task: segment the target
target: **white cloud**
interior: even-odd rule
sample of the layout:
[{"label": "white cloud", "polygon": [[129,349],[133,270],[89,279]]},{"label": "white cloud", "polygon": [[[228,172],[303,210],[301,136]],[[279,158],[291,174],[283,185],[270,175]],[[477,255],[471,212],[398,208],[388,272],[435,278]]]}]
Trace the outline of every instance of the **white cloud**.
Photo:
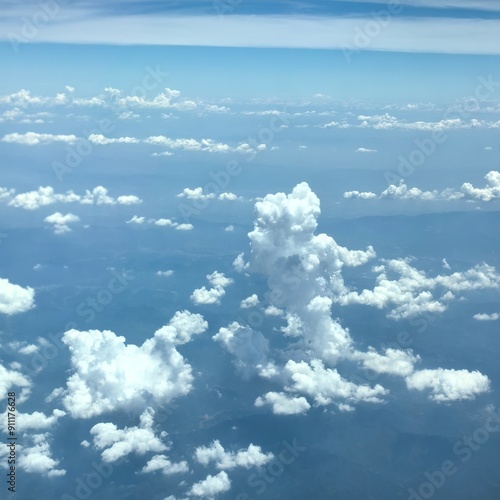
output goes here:
[{"label": "white cloud", "polygon": [[74,143],[78,138],[74,135],[61,135],[47,134],[32,132],[28,132],[23,134],[15,133],[7,134],[2,138],[2,142],[21,144],[31,146],[42,144],[49,144],[55,142],[61,142],[70,144]]},{"label": "white cloud", "polygon": [[24,193],[20,193],[14,196],[14,190],[10,190],[7,196],[3,196],[3,201],[8,201],[10,206],[27,210],[35,210],[41,207],[51,205],[57,203],[77,203],[87,205],[95,204],[100,205],[104,204],[109,205],[121,204],[126,205],[142,203],[141,199],[134,195],[121,195],[116,199],[108,195],[108,190],[102,186],[95,187],[92,191],[87,190],[83,196],[76,194],[72,191],[68,191],[64,194],[55,192],[51,186],[39,187],[38,190]]},{"label": "white cloud", "polygon": [[361,192],[354,190],[356,191],[352,191],[344,192],[343,197],[347,199],[355,198],[368,199],[376,198],[377,196],[375,193],[371,192]]},{"label": "white cloud", "polygon": [[11,388],[17,387],[21,387],[21,393],[19,396],[19,402],[25,401],[29,396],[32,384],[30,380],[24,375],[16,369],[10,370],[6,368],[0,363],[0,389],[4,395],[8,393]]},{"label": "white cloud", "polygon": [[[167,325],[155,332],[153,338],[148,339],[140,346],[125,343],[125,338],[117,336],[113,332],[96,330],[84,331],[70,330],[65,333],[62,340],[70,349],[73,374],[69,377],[63,399],[64,406],[74,418],[88,418],[119,409],[136,410],[154,403],[167,403],[175,398],[186,394],[191,390],[193,378],[191,367],[176,349],[176,345],[182,344],[190,340],[192,336],[204,332],[208,326],[202,316],[185,311],[176,313]],[[133,366],[135,370],[124,370],[123,366]]]},{"label": "white cloud", "polygon": [[50,429],[56,424],[58,420],[66,415],[66,412],[58,409],[54,409],[51,416],[48,416],[41,412],[36,411],[30,414],[26,413],[17,413],[17,419],[20,430],[21,428],[24,431],[32,429]]},{"label": "white cloud", "polygon": [[212,337],[214,341],[220,342],[230,354],[234,355],[234,363],[237,369],[247,378],[256,371],[260,374],[265,371],[268,365],[269,343],[262,333],[245,326],[240,325],[238,322],[234,322],[226,327],[221,327],[218,332]]},{"label": "white cloud", "polygon": [[402,377],[408,376],[413,373],[415,364],[420,361],[420,356],[416,356],[410,351],[404,351],[392,348],[388,348],[383,355],[378,353],[371,347],[367,352],[357,352],[353,354],[353,358],[361,361],[364,369],[372,370],[377,373],[382,373],[401,376]]},{"label": "white cloud", "polygon": [[232,232],[234,231],[234,227],[233,225],[229,225],[224,228],[225,233],[226,232]]},{"label": "white cloud", "polygon": [[153,225],[161,227],[171,227],[176,230],[183,231],[188,231],[194,229],[194,227],[192,224],[182,223],[180,224],[171,219],[165,218],[156,219],[150,218],[145,218],[147,217],[134,215],[130,220],[126,221],[127,224],[135,224],[140,225],[144,224]]},{"label": "white cloud", "polygon": [[90,134],[87,140],[93,144],[99,145],[120,144],[137,144],[141,140],[131,137],[108,138],[101,134]]},{"label": "white cloud", "polygon": [[[18,466],[23,470],[29,473],[33,473],[45,475],[51,477],[63,476],[67,472],[63,469],[56,469],[60,462],[53,458],[49,442],[48,443],[49,436],[48,432],[43,434],[36,434],[29,437],[30,446],[23,444],[21,451],[18,457]],[[25,436],[24,440],[29,438]]]},{"label": "white cloud", "polygon": [[464,183],[461,188],[465,195],[473,199],[478,199],[487,202],[500,199],[500,172],[496,171],[489,171],[485,176],[487,183],[486,187],[482,188],[475,188],[472,184],[468,183]]},{"label": "white cloud", "polygon": [[253,294],[240,302],[240,307],[244,309],[254,307],[259,304],[259,300],[257,294]]},{"label": "white cloud", "polygon": [[258,397],[255,402],[255,406],[260,407],[266,405],[271,405],[273,413],[279,415],[288,415],[301,414],[305,413],[310,409],[310,405],[304,397],[294,397],[284,393],[270,392],[261,397]]},{"label": "white cloud", "polygon": [[490,314],[482,313],[478,313],[473,316],[473,318],[479,321],[494,321],[500,319],[500,313],[494,313]]},{"label": "white cloud", "polygon": [[375,153],[379,151],[375,149],[373,149],[361,147],[354,152],[359,153]]},{"label": "white cloud", "polygon": [[155,455],[146,464],[141,471],[141,473],[150,473],[160,471],[165,475],[169,475],[188,472],[189,468],[187,461],[183,461],[176,463],[171,462],[165,455]]},{"label": "white cloud", "polygon": [[[346,305],[355,303],[368,305],[380,308],[393,307],[387,317],[394,319],[409,318],[426,312],[435,313],[441,313],[447,309],[447,305],[433,295],[433,290],[446,289],[444,298],[448,301],[454,298],[454,294],[473,290],[495,288],[500,288],[500,277],[496,272],[495,268],[486,264],[480,265],[463,272],[456,272],[450,275],[438,275],[434,277],[428,277],[425,272],[416,269],[411,266],[408,259],[392,259],[384,261],[384,265],[376,266],[373,271],[379,273],[376,279],[376,284],[373,290],[365,289],[361,292],[351,291],[339,294],[337,302],[341,305]],[[399,279],[389,279],[389,273],[398,274]],[[453,295],[445,295],[449,291]]]},{"label": "white cloud", "polygon": [[126,427],[123,429],[118,429],[116,425],[112,423],[98,423],[91,428],[90,432],[93,436],[93,442],[96,449],[103,450],[101,457],[104,462],[114,462],[132,453],[140,455],[150,452],[160,452],[168,449],[161,439],[155,435],[153,427],[154,423],[154,412],[151,408],[147,408],[140,417],[140,424],[135,427]]},{"label": "white cloud", "polygon": [[[225,17],[225,22],[217,24],[219,20],[216,15],[178,15],[156,13],[148,15],[140,14],[130,14],[126,16],[85,16],[85,11],[76,5],[72,10],[71,23],[65,21],[46,25],[37,35],[37,42],[106,44],[175,45],[241,47],[259,47],[358,50],[353,39],[357,28],[368,25],[374,19],[368,15],[363,16],[255,15],[233,14]],[[367,48],[371,50],[405,52],[478,54],[498,54],[500,45],[499,22],[495,19],[453,18],[445,17],[393,16],[389,25],[380,31],[378,36],[370,38]],[[8,33],[16,32],[18,26],[14,21],[26,13],[21,10],[17,17],[14,13],[2,23],[3,40],[8,41]],[[132,96],[123,103],[127,105],[147,106],[146,98]],[[167,93],[163,100],[170,102],[171,93]],[[254,36],[258,28],[260,37]],[[297,33],[302,35],[299,39]]]},{"label": "white cloud", "polygon": [[220,304],[220,300],[225,294],[225,288],[234,282],[231,278],[227,278],[224,274],[214,271],[213,273],[206,276],[207,279],[212,286],[212,288],[208,289],[204,286],[202,288],[194,290],[190,298],[196,304]]},{"label": "white cloud", "polygon": [[217,197],[215,193],[204,193],[203,187],[197,187],[193,189],[186,188],[180,193],[176,196],[178,197],[185,198],[193,200],[201,200],[203,201],[213,199],[231,201],[239,200],[242,199],[233,193],[225,192],[220,193]]},{"label": "white cloud", "polygon": [[388,394],[388,391],[378,384],[373,387],[366,385],[357,385],[342,378],[339,374],[336,369],[325,368],[321,360],[314,359],[309,363],[303,362],[288,361],[285,368],[289,372],[292,384],[288,387],[288,390],[304,394],[314,399],[315,403],[320,406],[324,405],[328,405],[339,400],[342,402],[355,403],[362,401],[372,403],[382,403],[382,397]]},{"label": "white cloud", "polygon": [[72,231],[69,225],[80,221],[79,217],[73,214],[69,213],[64,215],[59,212],[56,212],[45,218],[44,221],[48,223],[53,225],[54,233],[59,235]]},{"label": "white cloud", "polygon": [[168,277],[173,275],[174,273],[174,271],[172,270],[168,270],[164,271],[157,271],[156,274],[157,276],[164,277]]},{"label": "white cloud", "polygon": [[192,496],[196,496],[210,499],[219,494],[228,491],[231,486],[231,482],[226,472],[222,471],[215,476],[209,475],[203,480],[193,485],[188,494]]},{"label": "white cloud", "polygon": [[34,289],[30,287],[24,288],[18,285],[11,283],[8,279],[0,278],[0,313],[8,315],[16,314],[28,311],[29,310],[34,307]]},{"label": "white cloud", "polygon": [[459,370],[438,368],[433,370],[429,369],[415,372],[406,378],[406,382],[409,389],[421,391],[431,388],[430,399],[440,402],[474,399],[476,395],[490,391],[490,381],[488,377],[477,371]]},{"label": "white cloud", "polygon": [[200,447],[196,448],[194,456],[197,462],[205,466],[209,465],[211,462],[215,462],[216,468],[223,470],[234,469],[232,468],[240,467],[248,469],[254,467],[260,467],[266,464],[274,458],[273,453],[263,453],[260,446],[250,444],[246,450],[242,449],[236,452],[226,452],[218,440],[214,440],[209,447]]}]

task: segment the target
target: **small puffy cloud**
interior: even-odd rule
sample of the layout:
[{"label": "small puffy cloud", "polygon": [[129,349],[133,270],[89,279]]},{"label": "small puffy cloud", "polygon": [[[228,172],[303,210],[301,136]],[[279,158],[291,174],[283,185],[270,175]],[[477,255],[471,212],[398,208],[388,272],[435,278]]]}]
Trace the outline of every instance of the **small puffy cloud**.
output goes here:
[{"label": "small puffy cloud", "polygon": [[142,203],[142,200],[138,197],[134,195],[120,195],[122,196],[118,196],[117,201],[118,204],[125,205],[131,205],[138,204]]},{"label": "small puffy cloud", "polygon": [[378,384],[373,387],[366,385],[357,385],[342,378],[336,369],[325,368],[321,360],[317,359],[313,359],[310,363],[289,360],[286,365],[286,369],[290,375],[292,383],[287,390],[305,394],[314,399],[317,405],[328,405],[338,401],[342,402],[353,403],[360,402],[379,403],[383,402],[382,397],[388,394],[388,391]]},{"label": "small puffy cloud", "polygon": [[93,442],[96,449],[103,450],[101,457],[104,462],[114,462],[132,453],[140,455],[150,452],[160,452],[168,449],[161,439],[155,436],[153,427],[154,421],[154,412],[151,408],[147,408],[140,417],[140,424],[135,427],[126,427],[123,429],[118,429],[116,425],[112,423],[98,423],[91,428],[90,432],[93,436]]},{"label": "small puffy cloud", "polygon": [[220,304],[220,299],[225,295],[225,291],[223,287],[218,286],[208,289],[204,286],[194,290],[190,298],[193,303],[197,305],[203,304],[204,305],[216,304]]},{"label": "small puffy cloud", "polygon": [[343,192],[343,197],[347,199],[357,198],[366,199],[370,199],[378,197],[375,193],[371,192],[362,192],[358,191],[353,191]]},{"label": "small puffy cloud", "polygon": [[[49,477],[63,476],[67,472],[63,469],[56,469],[60,462],[52,458],[52,452],[48,441],[49,437],[48,433],[36,434],[29,437],[30,444],[22,446],[18,459],[18,467],[28,473],[40,474]],[[24,443],[26,438],[23,438]]]},{"label": "small puffy cloud", "polygon": [[[167,325],[156,331],[153,337],[148,339],[140,346],[125,343],[125,338],[110,331],[91,330],[87,331],[70,330],[65,333],[62,340],[70,349],[73,374],[67,379],[67,387],[63,394],[63,405],[73,418],[89,418],[122,408],[132,411],[154,404],[166,404],[175,398],[186,394],[191,390],[193,378],[191,367],[176,349],[176,345],[188,342],[192,336],[204,332],[208,326],[201,315],[184,312],[177,312]],[[133,366],[135,370],[123,370],[127,366]]]},{"label": "small puffy cloud", "polygon": [[248,469],[254,467],[260,467],[266,464],[274,458],[273,453],[263,453],[260,446],[250,444],[246,450],[242,449],[236,452],[226,452],[218,440],[214,440],[210,446],[206,447],[198,447],[195,451],[194,457],[197,462],[205,466],[209,465],[213,461],[215,464],[216,468],[224,470],[240,467]]},{"label": "small puffy cloud", "polygon": [[214,271],[213,273],[206,276],[207,279],[212,286],[212,288],[208,289],[204,286],[202,288],[194,290],[190,298],[196,304],[220,304],[220,300],[225,294],[225,288],[234,282],[231,278],[227,278],[224,274],[217,271]]},{"label": "small puffy cloud", "polygon": [[268,306],[264,311],[264,314],[268,316],[283,316],[284,312],[284,311],[280,309],[275,306],[271,305],[272,306]]},{"label": "small puffy cloud", "polygon": [[180,473],[184,473],[189,471],[189,467],[187,462],[183,461],[176,463],[171,462],[165,455],[155,455],[146,464],[141,471],[141,473],[150,473],[158,471],[165,475],[171,475]]},{"label": "small puffy cloud", "polygon": [[61,142],[70,144],[75,142],[78,139],[75,135],[47,134],[32,132],[28,132],[23,134],[15,133],[7,134],[2,138],[2,142],[21,144],[31,146],[42,144],[50,144],[56,142]]},{"label": "small puffy cloud", "polygon": [[168,270],[164,271],[157,271],[156,274],[157,276],[164,277],[168,277],[173,275],[174,273],[174,271],[172,270]]},{"label": "small puffy cloud", "polygon": [[474,319],[480,321],[494,321],[500,319],[500,313],[494,313],[490,314],[482,313],[478,313],[473,316]]},{"label": "small puffy cloud", "polygon": [[486,187],[482,188],[475,188],[472,184],[468,183],[464,183],[461,188],[461,189],[465,194],[468,197],[472,199],[478,199],[487,202],[500,199],[500,172],[496,171],[489,171],[485,176],[487,183]]},{"label": "small puffy cloud", "polygon": [[102,204],[111,205],[119,204],[128,205],[142,203],[141,199],[134,195],[121,195],[116,199],[108,195],[108,190],[102,186],[95,187],[92,191],[86,190],[84,195],[75,194],[72,190],[65,193],[56,193],[50,185],[44,187],[39,187],[38,190],[24,193],[20,193],[14,196],[14,190],[10,190],[9,206],[20,208],[27,210],[35,210],[41,207],[58,203],[77,203],[87,205],[91,204],[102,205]]},{"label": "small puffy cloud", "polygon": [[360,360],[364,369],[372,370],[377,373],[382,373],[401,376],[404,377],[410,375],[414,370],[414,365],[420,360],[420,356],[416,356],[410,351],[405,351],[389,348],[388,347],[383,355],[378,353],[373,349],[369,349],[368,352],[358,352],[353,355],[354,358]]},{"label": "small puffy cloud", "polygon": [[8,279],[0,278],[0,313],[8,315],[17,314],[27,311],[34,307],[34,290],[30,287],[23,288],[19,285],[11,283]]},{"label": "small puffy cloud", "polygon": [[490,391],[490,379],[478,371],[459,370],[438,368],[439,369],[429,369],[417,371],[405,378],[408,389],[422,391],[427,389],[431,390],[429,398],[435,401],[444,402],[459,400],[467,400],[474,399],[476,395]]},{"label": "small puffy cloud", "polygon": [[233,193],[227,192],[223,192],[218,195],[214,193],[205,193],[202,187],[197,187],[193,189],[185,188],[181,193],[177,194],[177,197],[190,199],[191,200],[200,200],[204,201],[212,199],[231,201],[239,200],[242,199]]},{"label": "small puffy cloud", "polygon": [[219,342],[225,347],[228,352],[234,356],[234,363],[237,369],[242,372],[243,376],[248,377],[256,371],[260,374],[265,371],[268,365],[269,343],[267,339],[259,332],[254,330],[247,326],[243,326],[236,322],[232,322],[228,327],[221,327],[218,332],[211,338],[215,341]]},{"label": "small puffy cloud", "polygon": [[310,405],[304,397],[296,397],[280,392],[269,392],[262,397],[258,397],[255,402],[255,406],[260,407],[267,405],[271,405],[274,414],[283,415],[288,415],[301,414],[305,413],[310,409]]},{"label": "small puffy cloud", "polygon": [[450,270],[451,268],[449,264],[446,259],[447,258],[443,258],[442,261],[442,265],[444,269]]},{"label": "small puffy cloud", "polygon": [[17,418],[19,426],[23,431],[31,429],[37,429],[35,430],[45,429],[49,429],[53,427],[59,419],[65,416],[66,412],[58,409],[54,409],[52,415],[48,416],[41,412],[36,411],[30,414],[24,413],[18,413]]},{"label": "small puffy cloud", "polygon": [[99,145],[120,144],[137,144],[141,140],[131,137],[108,138],[101,134],[90,134],[87,140],[93,144]]},{"label": "small puffy cloud", "polygon": [[228,491],[231,486],[231,482],[226,472],[222,471],[215,476],[209,475],[203,480],[194,484],[188,493],[190,495],[210,499],[221,493]]},{"label": "small puffy cloud", "polygon": [[11,388],[20,387],[21,389],[21,393],[19,396],[20,401],[26,400],[30,393],[31,388],[32,384],[30,380],[20,372],[15,369],[10,370],[6,368],[0,363],[0,391],[2,391],[2,394],[7,394]]},{"label": "small puffy cloud", "polygon": [[142,216],[140,217],[136,215],[135,215],[129,220],[125,222],[128,224],[142,224],[147,223],[147,222],[146,218]]},{"label": "small puffy cloud", "polygon": [[192,224],[188,223],[180,223],[182,224],[177,224],[175,225],[175,229],[179,231],[189,231],[195,228],[194,227]]},{"label": "small puffy cloud", "polygon": [[224,228],[225,233],[226,232],[232,232],[234,231],[234,227],[233,225],[229,225]]},{"label": "small puffy cloud", "polygon": [[68,213],[64,215],[59,212],[57,212],[45,218],[44,221],[48,223],[53,225],[54,233],[59,235],[72,231],[69,225],[80,221],[80,218],[72,213]]},{"label": "small puffy cloud", "polygon": [[375,153],[379,151],[375,149],[373,149],[361,147],[354,152],[359,153]]},{"label": "small puffy cloud", "polygon": [[259,300],[257,294],[253,294],[240,302],[240,307],[243,309],[254,307],[259,304]]}]

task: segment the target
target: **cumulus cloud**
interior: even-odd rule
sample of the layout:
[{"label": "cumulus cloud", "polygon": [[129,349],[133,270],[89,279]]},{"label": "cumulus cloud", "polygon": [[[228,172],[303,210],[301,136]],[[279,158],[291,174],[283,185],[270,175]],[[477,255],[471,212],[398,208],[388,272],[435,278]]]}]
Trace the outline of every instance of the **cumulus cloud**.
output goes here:
[{"label": "cumulus cloud", "polygon": [[174,271],[172,270],[168,270],[164,271],[157,271],[156,274],[157,276],[164,277],[168,277],[173,275],[174,273]]},{"label": "cumulus cloud", "polygon": [[310,405],[304,396],[296,397],[280,392],[269,392],[262,397],[258,397],[255,402],[255,406],[260,407],[266,405],[271,405],[274,414],[281,415],[287,415],[302,414],[306,412],[310,409]]},{"label": "cumulus cloud", "polygon": [[362,192],[358,191],[353,191],[343,192],[343,197],[347,199],[357,198],[366,199],[370,199],[378,197],[375,193],[371,192]]},{"label": "cumulus cloud", "polygon": [[85,195],[79,195],[70,190],[65,193],[56,193],[53,187],[49,186],[40,187],[35,191],[20,193],[14,196],[15,190],[9,190],[9,196],[4,196],[2,201],[8,201],[9,206],[20,208],[27,210],[35,210],[41,207],[51,205],[57,203],[77,203],[87,205],[111,205],[120,204],[125,205],[138,204],[143,201],[135,195],[122,195],[115,199],[108,195],[108,190],[102,186],[95,187],[92,191],[86,190]]},{"label": "cumulus cloud", "polygon": [[375,149],[373,149],[361,147],[354,152],[359,153],[374,153],[379,151]]},{"label": "cumulus cloud", "polygon": [[406,378],[406,384],[409,389],[421,391],[430,389],[430,399],[440,402],[445,402],[459,400],[468,400],[473,399],[479,394],[490,391],[490,379],[478,371],[459,370],[438,368],[417,371]]},{"label": "cumulus cloud", "polygon": [[328,405],[339,400],[348,403],[366,402],[371,403],[379,403],[383,402],[382,396],[388,395],[388,391],[378,384],[373,387],[366,385],[358,385],[344,379],[340,375],[336,369],[325,368],[322,361],[318,359],[314,359],[309,363],[303,362],[288,361],[285,367],[290,376],[291,384],[288,388],[288,390],[304,394],[312,398],[318,406]]},{"label": "cumulus cloud", "polygon": [[194,484],[188,493],[188,495],[206,498],[212,498],[220,493],[228,491],[231,486],[231,482],[226,472],[222,471],[215,476],[209,475],[203,480]]},{"label": "cumulus cloud", "polygon": [[79,217],[73,214],[69,213],[64,215],[60,212],[56,212],[47,217],[43,220],[46,222],[53,225],[54,233],[59,235],[72,231],[69,225],[80,221]]},{"label": "cumulus cloud", "polygon": [[114,462],[132,453],[140,455],[150,452],[160,452],[168,449],[161,439],[155,435],[153,427],[154,425],[154,412],[151,408],[147,408],[140,417],[140,424],[135,427],[126,427],[123,429],[118,429],[116,425],[112,423],[98,423],[91,428],[90,432],[93,436],[93,442],[95,447],[100,450],[104,450],[101,454],[103,462]]},{"label": "cumulus cloud", "polygon": [[53,458],[49,440],[50,436],[49,433],[43,433],[30,436],[24,435],[23,442],[29,441],[29,445],[23,444],[19,454],[17,462],[19,467],[26,472],[44,475],[48,477],[64,476],[66,472],[64,469],[58,469],[59,461]]},{"label": "cumulus cloud", "polygon": [[478,313],[473,316],[474,319],[480,321],[494,321],[500,319],[500,313],[494,313],[490,314],[482,313]]},{"label": "cumulus cloud", "polygon": [[233,322],[227,327],[221,327],[218,332],[212,337],[214,341],[221,343],[225,348],[234,358],[234,363],[237,369],[247,378],[256,371],[260,374],[268,369],[269,342],[261,333],[249,327],[240,325],[238,322]]},{"label": "cumulus cloud", "polygon": [[21,389],[21,393],[19,396],[19,401],[21,402],[26,400],[29,396],[31,390],[32,384],[30,380],[24,375],[19,371],[15,369],[10,370],[6,368],[0,363],[0,389],[4,395],[8,393],[11,388],[20,387]]},{"label": "cumulus cloud", "polygon": [[[73,374],[69,377],[63,399],[64,408],[75,418],[88,418],[118,409],[136,410],[151,405],[168,403],[175,398],[186,394],[191,390],[193,379],[191,367],[177,350],[176,346],[188,342],[193,336],[204,332],[208,325],[201,315],[184,311],[177,312],[167,325],[155,332],[153,338],[148,339],[140,346],[125,343],[125,338],[110,331],[91,330],[87,331],[70,330],[65,333],[62,340],[70,349]],[[135,370],[123,370],[124,366],[133,366]]]},{"label": "cumulus cloud", "polygon": [[214,199],[230,201],[241,200],[242,198],[237,196],[233,193],[227,192],[223,192],[218,195],[214,193],[204,193],[203,187],[197,187],[193,189],[188,188],[184,188],[182,192],[176,195],[177,197],[186,198],[192,200],[200,200],[204,201],[207,200]]},{"label": "cumulus cloud", "polygon": [[180,231],[188,231],[194,229],[194,227],[192,224],[182,223],[180,224],[171,219],[165,218],[156,219],[152,218],[148,218],[141,216],[134,215],[133,217],[126,222],[127,224],[146,225],[153,225],[161,227],[170,227]]},{"label": "cumulus cloud", "polygon": [[261,447],[256,445],[250,444],[247,449],[242,449],[236,452],[227,452],[218,440],[214,440],[209,447],[200,447],[196,448],[194,455],[196,461],[205,466],[214,461],[216,468],[223,470],[234,469],[232,468],[240,467],[248,469],[254,467],[260,467],[271,461],[275,456],[271,453],[263,453]]},{"label": "cumulus cloud", "polygon": [[[362,292],[350,291],[339,295],[337,301],[340,305],[361,304],[382,308],[393,307],[387,316],[392,319],[399,319],[412,317],[426,312],[433,313],[443,313],[447,308],[447,302],[456,298],[457,293],[481,289],[496,289],[500,287],[500,277],[496,272],[495,268],[486,264],[478,265],[464,272],[456,272],[450,275],[438,275],[434,277],[428,277],[425,272],[411,266],[408,259],[391,259],[384,261],[383,265],[375,266],[372,271],[378,273],[375,287],[371,290],[365,288]],[[442,297],[438,298],[434,295],[434,290],[444,293]],[[390,279],[389,274],[399,275],[398,279]]]},{"label": "cumulus cloud", "polygon": [[[358,350],[349,331],[332,314],[332,309],[351,304],[361,304],[388,309],[388,317],[395,319],[407,318],[427,312],[436,313],[445,311],[450,301],[457,300],[467,291],[500,287],[500,277],[492,266],[483,263],[467,270],[446,275],[430,276],[410,265],[410,259],[383,259],[371,269],[376,275],[374,288],[357,291],[345,284],[342,272],[344,266],[362,266],[377,256],[371,245],[365,250],[351,250],[341,246],[327,234],[315,234],[320,208],[319,200],[305,182],[295,187],[289,195],[282,193],[268,195],[256,202],[254,229],[248,235],[250,242],[250,254],[247,261],[242,253],[232,263],[237,271],[264,275],[270,290],[265,295],[269,311],[281,311],[284,323],[280,330],[292,343],[284,350],[271,350],[266,338],[258,331],[235,322],[223,328],[213,337],[233,355],[235,364],[246,374],[255,373],[281,387],[255,399],[256,406],[270,405],[274,413],[291,414],[307,412],[310,406],[336,405],[340,411],[352,411],[357,403],[383,403],[389,391],[381,385],[357,384],[341,376],[336,366],[341,362],[355,364],[358,368],[405,379],[410,390],[424,385],[415,367],[421,360],[420,356],[410,350],[386,349],[379,351],[372,347],[365,351]],[[444,383],[434,391],[433,400],[461,398],[445,388],[453,373],[439,368],[430,372],[442,374],[436,378]],[[455,391],[466,397],[471,393],[463,386]],[[465,379],[477,377],[482,380],[483,375],[468,375],[467,370],[462,370]],[[290,353],[291,359],[281,361]]]},{"label": "cumulus cloud", "polygon": [[189,471],[189,467],[187,462],[183,461],[176,463],[170,461],[167,456],[163,455],[155,455],[146,464],[141,471],[141,473],[152,473],[158,471],[165,475],[171,475],[180,473],[184,473]]},{"label": "cumulus cloud", "polygon": [[424,191],[416,187],[409,188],[402,180],[398,185],[392,184],[379,195],[371,192],[348,191],[343,194],[344,198],[356,198],[369,199],[374,198],[404,200],[437,201],[443,201],[470,200],[488,202],[494,201],[500,199],[500,172],[496,171],[490,171],[485,175],[486,185],[483,189],[475,187],[470,183],[464,183],[459,190],[451,188],[447,188],[441,191],[434,190],[430,191]]},{"label": "cumulus cloud", "polygon": [[223,273],[215,272],[206,276],[207,279],[212,286],[212,288],[208,289],[204,286],[199,289],[195,289],[190,297],[193,303],[197,305],[204,304],[220,304],[220,300],[225,294],[225,288],[235,281],[227,277]]},{"label": "cumulus cloud", "polygon": [[35,293],[33,288],[29,287],[23,288],[22,286],[11,283],[8,279],[0,278],[0,313],[8,315],[19,314],[27,311],[34,307],[34,297]]},{"label": "cumulus cloud", "polygon": [[254,307],[259,304],[259,300],[257,294],[253,294],[240,302],[240,307],[243,309]]},{"label": "cumulus cloud", "polygon": [[2,139],[2,142],[10,143],[14,143],[31,146],[42,144],[50,144],[56,142],[61,142],[69,144],[74,143],[78,138],[74,135],[50,134],[32,132],[28,132],[23,134],[17,133],[6,134]]},{"label": "cumulus cloud", "polygon": [[494,200],[498,200],[500,197],[500,172],[496,171],[489,171],[485,176],[487,183],[486,187],[482,188],[475,188],[472,184],[468,183],[464,183],[461,188],[466,195],[472,199],[478,199],[482,201],[488,202]]}]

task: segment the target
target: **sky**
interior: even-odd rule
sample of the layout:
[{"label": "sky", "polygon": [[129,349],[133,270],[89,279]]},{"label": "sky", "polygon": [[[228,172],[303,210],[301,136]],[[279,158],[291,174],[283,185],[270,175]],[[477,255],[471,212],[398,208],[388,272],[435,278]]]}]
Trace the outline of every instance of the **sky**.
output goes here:
[{"label": "sky", "polygon": [[193,500],[214,499],[496,499],[499,495],[500,399],[499,340],[500,58],[500,2],[495,0],[301,1],[212,0],[208,1],[0,1],[0,375],[3,448],[0,452],[6,498]]}]

